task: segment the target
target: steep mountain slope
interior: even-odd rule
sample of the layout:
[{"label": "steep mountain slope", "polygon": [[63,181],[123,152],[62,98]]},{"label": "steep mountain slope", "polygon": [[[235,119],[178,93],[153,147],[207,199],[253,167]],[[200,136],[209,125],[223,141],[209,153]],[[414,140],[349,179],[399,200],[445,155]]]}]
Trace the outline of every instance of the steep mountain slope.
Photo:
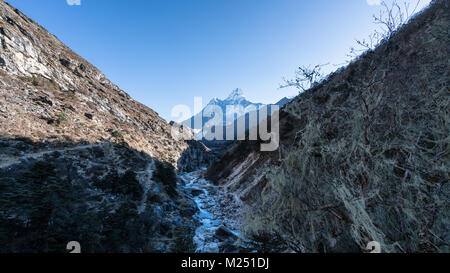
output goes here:
[{"label": "steep mountain slope", "polygon": [[250,205],[245,232],[267,245],[279,246],[281,241],[287,249],[302,252],[359,252],[365,250],[369,241],[379,241],[383,252],[448,252],[450,244],[450,143],[449,136],[450,82],[449,33],[450,4],[448,0],[435,0],[429,7],[377,48],[368,52],[342,70],[335,72],[320,84],[303,93],[285,106],[280,113],[281,146],[279,151],[272,153],[260,153],[258,142],[235,142],[222,160],[209,168],[208,177]]},{"label": "steep mountain slope", "polygon": [[23,155],[16,161],[12,161],[0,167],[0,253],[66,252],[66,243],[73,241],[80,242],[83,253],[106,253],[177,252],[188,251],[193,246],[183,242],[192,241],[193,233],[197,225],[194,215],[198,209],[190,197],[177,185],[177,178],[172,166],[163,164],[144,153],[140,153],[126,146],[108,142],[68,147],[52,148],[43,143],[36,143],[22,139],[0,139],[1,156],[8,155]]},{"label": "steep mountain slope", "polygon": [[136,150],[144,152],[160,160],[175,163],[187,146],[185,142],[177,142],[171,136],[171,127],[151,109],[133,100],[130,96],[113,84],[97,69],[72,51],[39,25],[16,9],[1,0],[0,5],[0,38],[1,42],[0,55],[0,132],[3,137],[26,137],[36,142],[48,141],[81,142],[123,141]]},{"label": "steep mountain slope", "polygon": [[191,153],[200,158],[206,149],[197,150],[184,141],[177,141],[172,138],[171,127],[151,109],[135,101],[127,94],[109,81],[99,70],[76,54],[38,24],[4,1],[0,1],[0,242],[0,252],[65,252],[68,241],[79,241],[84,252],[177,252],[193,250],[192,238],[197,223],[193,216],[198,208],[181,186],[174,168],[181,157],[185,168],[189,166]]}]

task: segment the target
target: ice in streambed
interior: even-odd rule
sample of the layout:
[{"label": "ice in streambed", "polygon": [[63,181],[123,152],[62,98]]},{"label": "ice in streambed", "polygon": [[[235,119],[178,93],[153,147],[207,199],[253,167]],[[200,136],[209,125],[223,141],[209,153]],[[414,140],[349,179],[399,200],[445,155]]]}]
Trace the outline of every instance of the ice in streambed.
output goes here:
[{"label": "ice in streambed", "polygon": [[199,209],[196,215],[201,225],[196,229],[194,240],[197,247],[196,252],[205,253],[215,253],[235,251],[239,237],[238,214],[240,216],[238,204],[231,198],[221,191],[220,189],[201,177],[201,171],[189,173],[184,173],[181,177],[185,183],[186,192],[190,192]]}]

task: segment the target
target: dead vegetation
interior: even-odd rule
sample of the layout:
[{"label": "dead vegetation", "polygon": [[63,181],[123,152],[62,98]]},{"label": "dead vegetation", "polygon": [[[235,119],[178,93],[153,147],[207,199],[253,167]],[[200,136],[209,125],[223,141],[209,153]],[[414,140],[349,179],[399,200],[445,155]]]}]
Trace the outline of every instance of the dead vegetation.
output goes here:
[{"label": "dead vegetation", "polygon": [[374,31],[366,39],[356,39],[356,46],[351,48],[348,56],[352,59],[367,51],[374,49],[382,43],[390,39],[401,27],[409,22],[417,11],[418,7],[422,0],[415,0],[411,2],[407,1],[400,2],[396,0],[388,0],[384,1],[381,1],[381,8],[378,14],[373,14],[373,22],[380,27]]},{"label": "dead vegetation", "polygon": [[331,75],[319,85],[302,94],[286,107],[286,111],[300,120],[306,120],[305,124],[294,129],[297,133],[294,143],[286,143],[280,153],[280,165],[272,168],[267,176],[268,181],[258,201],[252,207],[247,216],[248,221],[245,232],[250,235],[271,234],[278,236],[289,249],[299,252],[362,252],[370,241],[381,242],[383,252],[450,252],[450,187],[449,183],[450,167],[449,111],[450,107],[448,52],[449,37],[444,27],[449,25],[449,1],[433,1],[430,8],[412,20],[388,40],[382,43],[376,50],[367,52],[344,70]]},{"label": "dead vegetation", "polygon": [[[20,76],[18,78],[19,80],[25,83],[27,83],[34,87],[37,87],[42,88],[48,90],[60,90],[60,86],[53,80],[38,76],[35,75],[30,77]],[[8,74],[3,74],[5,75],[1,75],[1,76],[5,76]]]},{"label": "dead vegetation", "polygon": [[299,92],[304,92],[308,90],[318,84],[325,77],[321,69],[329,64],[320,64],[313,66],[300,66],[296,72],[296,78],[293,80],[285,80],[285,84],[280,87],[281,88],[293,87],[299,90]]}]

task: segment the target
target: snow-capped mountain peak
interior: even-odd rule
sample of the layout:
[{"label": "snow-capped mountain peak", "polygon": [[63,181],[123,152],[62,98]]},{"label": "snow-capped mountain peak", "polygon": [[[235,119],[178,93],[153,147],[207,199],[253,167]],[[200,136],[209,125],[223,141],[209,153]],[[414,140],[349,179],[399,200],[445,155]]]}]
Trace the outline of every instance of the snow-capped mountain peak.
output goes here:
[{"label": "snow-capped mountain peak", "polygon": [[224,100],[227,101],[234,101],[238,102],[239,101],[247,99],[243,96],[243,92],[242,89],[236,88],[238,89],[233,90],[231,94]]},{"label": "snow-capped mountain peak", "polygon": [[[247,100],[243,94],[242,89],[238,88],[233,90],[229,96],[224,100],[218,98],[214,98],[209,101],[208,106],[216,106],[220,107],[224,116],[224,120],[228,123],[233,122],[237,118],[245,114],[246,107],[253,106],[255,110],[264,105],[260,103],[254,103]],[[204,108],[201,112],[187,120],[181,123],[193,129],[200,129],[212,118],[208,117],[203,117],[203,113],[205,109]],[[235,113],[227,114],[227,106],[234,106]],[[194,124],[194,120],[200,120],[203,122],[199,125]]]},{"label": "snow-capped mountain peak", "polygon": [[208,104],[209,105],[214,105],[218,104],[220,100],[216,97],[213,98],[213,100],[212,98]]},{"label": "snow-capped mountain peak", "polygon": [[229,96],[225,99],[220,99],[216,97],[210,100],[207,106],[214,105],[221,107],[224,112],[226,111],[226,107],[229,106],[243,106],[244,108],[250,105],[253,105],[257,107],[257,108],[263,104],[259,103],[255,103],[248,101],[246,97],[243,94],[243,93],[242,89],[238,88],[234,90],[233,90]]}]

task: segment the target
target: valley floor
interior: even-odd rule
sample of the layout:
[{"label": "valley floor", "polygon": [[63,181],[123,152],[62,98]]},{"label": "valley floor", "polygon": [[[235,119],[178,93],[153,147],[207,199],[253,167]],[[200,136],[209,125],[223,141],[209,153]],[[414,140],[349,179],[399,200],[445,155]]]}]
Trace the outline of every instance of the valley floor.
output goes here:
[{"label": "valley floor", "polygon": [[204,170],[182,174],[181,178],[184,183],[185,188],[192,196],[200,211],[194,216],[199,220],[200,225],[196,230],[194,240],[196,247],[196,252],[205,253],[227,253],[238,252],[244,248],[243,242],[240,238],[240,228],[242,205],[239,201],[235,200],[234,196],[224,193],[219,187],[214,185],[202,177]]}]

